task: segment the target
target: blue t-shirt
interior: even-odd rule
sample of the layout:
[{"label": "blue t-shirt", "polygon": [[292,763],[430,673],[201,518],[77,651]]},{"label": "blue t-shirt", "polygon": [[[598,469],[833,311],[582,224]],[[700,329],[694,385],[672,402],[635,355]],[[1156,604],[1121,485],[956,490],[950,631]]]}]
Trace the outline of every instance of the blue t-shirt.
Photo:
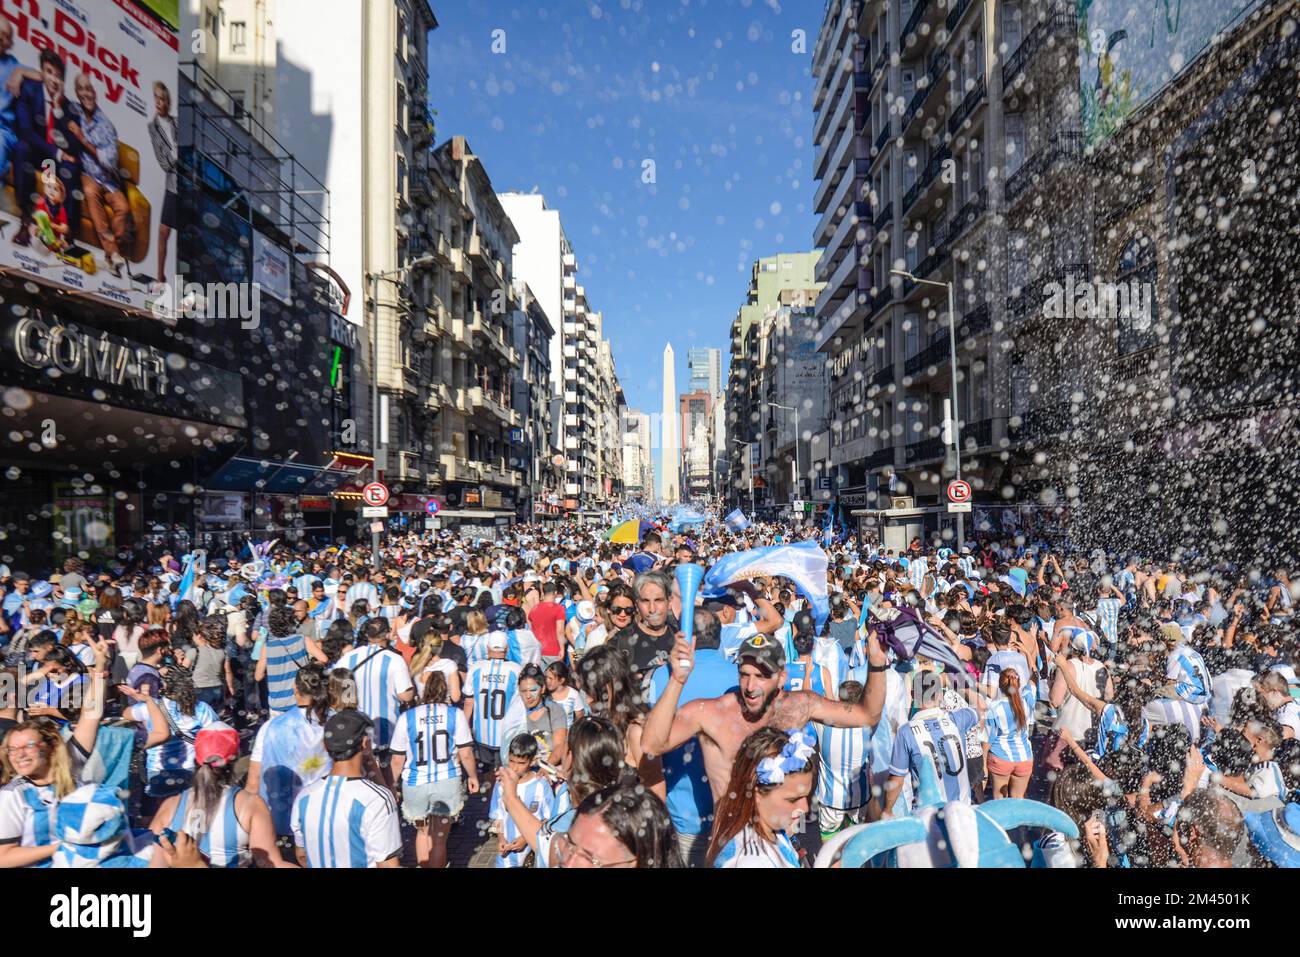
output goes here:
[{"label": "blue t-shirt", "polygon": [[[697,740],[691,740],[681,747],[663,756],[662,760],[667,790],[667,807],[675,829],[681,834],[700,834],[708,832],[712,824],[713,805],[711,791],[705,774],[702,755]],[[722,651],[717,649],[698,649],[696,653],[694,666],[679,699],[679,707],[691,701],[722,696],[738,686],[738,673],[736,665],[727,661]],[[670,679],[670,666],[662,665],[655,672],[651,680],[650,691],[651,704],[660,698]]]},{"label": "blue t-shirt", "polygon": [[1251,843],[1259,853],[1280,868],[1300,868],[1300,804],[1288,803],[1285,807],[1270,811],[1244,814],[1245,824]]}]

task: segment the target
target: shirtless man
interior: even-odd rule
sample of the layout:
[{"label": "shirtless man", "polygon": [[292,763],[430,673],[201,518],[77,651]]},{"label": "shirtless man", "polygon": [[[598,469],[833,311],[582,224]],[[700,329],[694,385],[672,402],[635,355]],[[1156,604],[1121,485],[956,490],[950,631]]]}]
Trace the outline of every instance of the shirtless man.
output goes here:
[{"label": "shirtless man", "polygon": [[641,742],[644,753],[665,755],[698,735],[706,773],[716,803],[725,792],[736,756],[744,739],[757,729],[768,726],[784,730],[802,727],[810,721],[842,728],[875,727],[881,718],[886,690],[887,658],[873,632],[869,635],[869,677],[861,699],[856,702],[833,701],[812,692],[782,690],[786,680],[786,658],[782,643],[772,636],[759,633],[742,642],[736,659],[739,675],[737,691],[715,698],[693,700],[678,711],[677,704],[692,667],[694,652],[680,632],[669,657],[671,679],[645,721]]}]

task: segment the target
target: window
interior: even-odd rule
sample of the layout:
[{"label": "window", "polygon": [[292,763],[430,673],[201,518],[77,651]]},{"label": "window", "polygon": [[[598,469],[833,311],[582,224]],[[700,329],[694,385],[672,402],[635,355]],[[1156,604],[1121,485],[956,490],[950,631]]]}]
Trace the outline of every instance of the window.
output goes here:
[{"label": "window", "polygon": [[916,69],[908,67],[900,69],[901,84],[904,104],[910,104],[916,89]]},{"label": "window", "polygon": [[904,190],[910,189],[918,179],[920,164],[917,149],[904,149],[903,154],[903,182]]},{"label": "window", "polygon": [[1122,249],[1117,266],[1115,281],[1116,300],[1113,308],[1117,324],[1119,351],[1121,355],[1128,355],[1156,345],[1157,307],[1155,297],[1158,269],[1154,244],[1146,235],[1139,234],[1127,242]]},{"label": "window", "polygon": [[219,37],[220,33],[219,28],[219,16],[217,12],[210,10],[205,13],[205,27],[207,31],[215,37]]},{"label": "window", "polygon": [[1004,56],[1008,57],[1017,50],[1023,40],[1022,11],[1018,5],[1005,5],[1002,12],[1003,20],[1003,35],[1002,39],[1005,46]]},{"label": "window", "polygon": [[235,118],[242,118],[245,114],[245,95],[243,91],[231,91],[232,109],[232,113]]},{"label": "window", "polygon": [[230,25],[230,48],[233,53],[241,53],[246,51],[246,21],[233,21]]},{"label": "window", "polygon": [[398,127],[405,133],[408,128],[408,112],[406,91],[404,85],[399,82],[396,85],[396,122]]},{"label": "window", "polygon": [[396,159],[396,191],[397,197],[405,203],[407,195],[407,173],[406,164],[403,157],[399,156]]},{"label": "window", "polygon": [[1005,117],[1005,129],[1006,153],[1005,164],[1008,177],[1018,171],[1025,161],[1025,141],[1023,115],[1018,113],[1008,113]]},{"label": "window", "polygon": [[975,198],[984,185],[984,175],[981,148],[978,144],[969,149],[966,173],[966,200]]},{"label": "window", "polygon": [[1007,233],[1008,256],[1008,269],[1007,280],[1008,292],[1013,294],[1027,286],[1029,265],[1028,260],[1028,246],[1025,232],[1012,230]]}]

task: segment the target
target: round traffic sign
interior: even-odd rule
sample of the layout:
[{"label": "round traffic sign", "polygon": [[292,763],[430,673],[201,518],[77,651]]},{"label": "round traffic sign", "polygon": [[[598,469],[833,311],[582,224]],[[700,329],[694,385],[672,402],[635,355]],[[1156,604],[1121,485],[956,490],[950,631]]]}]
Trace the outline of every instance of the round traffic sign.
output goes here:
[{"label": "round traffic sign", "polygon": [[970,501],[972,493],[971,485],[966,480],[956,479],[950,482],[947,487],[947,493],[949,500],[954,503],[965,503]]},{"label": "round traffic sign", "polygon": [[362,496],[363,500],[367,505],[375,507],[383,506],[388,502],[389,496],[389,490],[384,484],[377,482],[372,482],[363,487]]},{"label": "round traffic sign", "polygon": [[431,499],[426,502],[425,507],[428,514],[435,515],[439,511],[440,505],[436,499]]}]

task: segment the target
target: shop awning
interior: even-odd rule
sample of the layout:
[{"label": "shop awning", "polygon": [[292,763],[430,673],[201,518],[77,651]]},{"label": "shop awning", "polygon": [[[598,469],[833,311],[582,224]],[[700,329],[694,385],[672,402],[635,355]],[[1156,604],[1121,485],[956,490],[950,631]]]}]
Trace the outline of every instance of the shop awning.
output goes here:
[{"label": "shop awning", "polygon": [[308,486],[326,470],[322,467],[296,463],[283,465],[272,473],[266,484],[259,491],[268,494],[297,495],[305,492]]},{"label": "shop awning", "polygon": [[441,519],[445,518],[464,519],[493,519],[503,517],[513,517],[517,514],[513,511],[494,510],[462,511],[442,510],[435,514],[428,517]]},{"label": "shop awning", "polygon": [[267,479],[284,463],[278,463],[235,456],[202,483],[204,489],[212,491],[249,491],[260,490],[256,484]]}]

